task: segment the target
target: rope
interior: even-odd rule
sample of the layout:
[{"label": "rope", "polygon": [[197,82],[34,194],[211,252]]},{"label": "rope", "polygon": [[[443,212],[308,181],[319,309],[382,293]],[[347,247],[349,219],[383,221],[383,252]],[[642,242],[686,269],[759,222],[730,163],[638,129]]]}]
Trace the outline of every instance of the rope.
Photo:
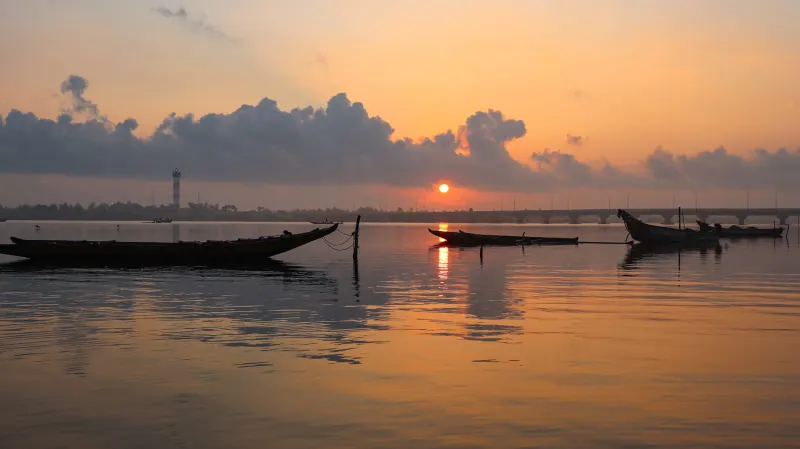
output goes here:
[{"label": "rope", "polygon": [[337,246],[338,247],[343,245],[350,241],[353,237],[353,235],[350,235],[347,239],[340,243],[334,243],[327,240],[327,237],[323,237],[324,240],[328,243],[333,246]]},{"label": "rope", "polygon": [[337,228],[336,231],[344,235],[351,236],[353,235],[353,232],[349,233],[344,232]]},{"label": "rope", "polygon": [[[354,245],[354,240],[349,246],[342,248],[338,248],[335,246],[325,238],[323,237],[322,241],[323,240],[329,248],[330,248],[337,251],[343,251],[351,249]],[[347,242],[346,240],[343,244]]]}]

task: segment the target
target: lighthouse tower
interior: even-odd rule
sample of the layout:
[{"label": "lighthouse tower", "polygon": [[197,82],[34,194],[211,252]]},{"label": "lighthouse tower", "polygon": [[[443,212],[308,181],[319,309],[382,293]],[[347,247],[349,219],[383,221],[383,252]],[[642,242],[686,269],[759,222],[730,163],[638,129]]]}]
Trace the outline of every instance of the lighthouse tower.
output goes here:
[{"label": "lighthouse tower", "polygon": [[181,173],[178,168],[175,168],[172,174],[173,180],[173,206],[176,211],[180,209],[180,185]]}]

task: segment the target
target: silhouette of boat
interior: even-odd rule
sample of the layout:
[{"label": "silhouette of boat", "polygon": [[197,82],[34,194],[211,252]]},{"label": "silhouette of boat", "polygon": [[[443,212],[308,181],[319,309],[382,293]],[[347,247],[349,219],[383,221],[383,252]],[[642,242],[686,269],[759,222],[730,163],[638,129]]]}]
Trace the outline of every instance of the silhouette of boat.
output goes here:
[{"label": "silhouette of boat", "polygon": [[311,224],[325,224],[329,225],[336,224],[343,224],[343,221],[333,222],[326,219],[322,221],[310,221]]},{"label": "silhouette of boat", "polygon": [[163,224],[167,224],[172,222],[172,219],[168,217],[159,217],[159,218],[152,219],[154,220],[147,222],[143,222],[146,223]]},{"label": "silhouette of boat", "polygon": [[696,221],[702,232],[714,233],[720,237],[743,238],[756,238],[761,237],[778,238],[782,237],[783,227],[761,228],[751,226],[745,228],[734,225],[724,229],[719,223],[713,225],[697,220]]},{"label": "silhouette of boat", "polygon": [[678,243],[690,244],[701,242],[718,242],[718,238],[716,234],[685,228],[674,228],[647,224],[637,219],[624,210],[618,209],[617,217],[622,219],[631,237],[636,241],[651,245],[670,245]]},{"label": "silhouette of boat", "polygon": [[546,237],[536,237],[505,235],[491,235],[467,233],[460,230],[456,232],[450,231],[440,231],[427,228],[430,233],[445,240],[449,245],[466,246],[479,246],[483,245],[492,246],[538,245],[569,245],[578,243],[578,237],[572,238]]},{"label": "silhouette of boat", "polygon": [[162,242],[77,241],[63,240],[30,240],[11,237],[13,244],[0,244],[0,254],[25,258],[37,261],[58,264],[76,264],[99,263],[112,265],[122,263],[177,265],[220,264],[227,263],[234,264],[257,263],[276,255],[286,252],[329,235],[337,229],[338,223],[330,227],[296,234],[285,231],[282,235],[256,238],[223,241],[187,242],[168,243]]}]

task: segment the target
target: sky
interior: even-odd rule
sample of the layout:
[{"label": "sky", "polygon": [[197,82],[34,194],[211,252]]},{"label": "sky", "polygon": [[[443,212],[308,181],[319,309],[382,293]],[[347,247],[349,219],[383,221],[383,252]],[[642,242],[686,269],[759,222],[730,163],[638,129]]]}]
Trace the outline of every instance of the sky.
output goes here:
[{"label": "sky", "polygon": [[[349,0],[108,1],[0,0],[0,203],[102,201],[170,202],[171,168],[182,168],[184,199],[273,208],[359,206],[498,209],[509,208],[624,206],[659,206],[694,203],[697,193],[707,205],[750,205],[774,206],[776,188],[784,206],[800,203],[795,174],[800,170],[800,57],[800,3],[794,1],[584,0],[417,1]],[[453,187],[446,196],[434,191],[444,181]]]}]

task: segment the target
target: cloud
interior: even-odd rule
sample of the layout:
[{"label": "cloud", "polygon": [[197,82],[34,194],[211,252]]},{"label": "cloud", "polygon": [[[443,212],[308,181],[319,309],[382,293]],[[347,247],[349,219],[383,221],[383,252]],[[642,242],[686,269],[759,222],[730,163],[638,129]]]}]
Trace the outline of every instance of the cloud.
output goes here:
[{"label": "cloud", "polygon": [[583,136],[567,134],[566,139],[566,141],[568,145],[579,146],[583,144],[585,140]]},{"label": "cloud", "polygon": [[200,32],[213,37],[228,40],[232,40],[229,36],[205,21],[203,18],[192,18],[184,7],[181,7],[174,11],[165,6],[160,6],[153,9],[153,11],[168,19],[171,19],[176,21],[188,29],[195,32]]},{"label": "cloud", "polygon": [[[383,185],[395,187],[425,187],[445,179],[457,185],[490,191],[542,192],[579,186],[593,188],[696,188],[705,187],[746,188],[791,185],[800,171],[800,151],[776,150],[755,150],[746,156],[733,155],[723,148],[680,156],[658,147],[641,162],[639,170],[623,170],[604,159],[589,164],[568,153],[549,149],[533,153],[528,161],[516,161],[508,151],[508,144],[527,135],[525,122],[511,118],[496,110],[478,111],[467,118],[462,126],[424,139],[397,138],[391,125],[378,116],[370,115],[362,103],[351,101],[344,92],[331,97],[324,107],[282,110],[274,100],[265,98],[255,105],[243,105],[231,113],[214,113],[202,116],[170,114],[149,137],[133,135],[139,124],[132,117],[115,124],[100,116],[97,106],[85,97],[90,83],[74,74],[62,84],[62,90],[73,102],[71,113],[62,113],[55,121],[14,109],[0,120],[0,173],[61,175],[139,179],[163,179],[176,165],[190,178],[199,181],[255,182],[273,185]],[[88,119],[80,123],[74,116],[87,112]]]},{"label": "cloud", "polygon": [[70,75],[61,85],[61,93],[68,96],[71,101],[70,107],[63,110],[62,112],[67,113],[87,114],[92,119],[103,122],[108,122],[107,118],[100,114],[98,106],[89,100],[86,99],[83,95],[89,85],[86,79],[77,75]]},{"label": "cloud", "polygon": [[571,98],[575,100],[582,100],[587,98],[587,92],[582,89],[574,88],[569,90],[568,89],[567,95]]}]

